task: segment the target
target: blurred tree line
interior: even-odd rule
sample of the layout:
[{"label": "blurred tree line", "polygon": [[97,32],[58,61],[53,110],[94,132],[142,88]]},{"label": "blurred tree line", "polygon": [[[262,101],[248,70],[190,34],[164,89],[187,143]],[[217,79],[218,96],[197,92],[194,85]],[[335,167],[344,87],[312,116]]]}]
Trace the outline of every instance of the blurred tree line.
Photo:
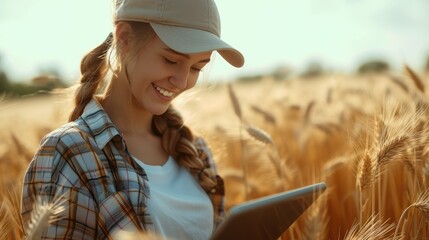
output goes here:
[{"label": "blurred tree line", "polygon": [[46,68],[41,71],[39,75],[33,78],[28,82],[15,82],[10,79],[7,74],[3,66],[0,55],[0,95],[5,95],[8,97],[15,97],[34,94],[42,93],[46,93],[56,88],[63,88],[67,86],[61,78],[59,72],[54,68]]},{"label": "blurred tree line", "polygon": [[[293,76],[297,76],[304,79],[311,79],[319,77],[327,74],[333,72],[319,62],[313,61],[308,64],[305,69],[304,69],[299,73],[294,72],[292,69],[286,66],[280,66],[274,69],[270,73],[260,74],[246,75],[238,77],[237,81],[242,82],[253,82],[262,80],[267,77],[277,80],[285,80]],[[360,75],[367,74],[372,74],[374,73],[379,74],[388,73],[391,69],[390,65],[387,60],[379,59],[372,59],[362,63],[356,68],[355,73]],[[429,73],[429,57],[428,55],[424,66],[422,71]]]}]

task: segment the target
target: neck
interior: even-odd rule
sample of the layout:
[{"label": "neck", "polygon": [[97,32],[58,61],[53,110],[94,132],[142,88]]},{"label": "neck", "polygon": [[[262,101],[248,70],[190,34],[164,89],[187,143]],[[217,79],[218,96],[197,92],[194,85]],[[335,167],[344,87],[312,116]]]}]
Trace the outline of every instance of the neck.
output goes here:
[{"label": "neck", "polygon": [[115,125],[123,134],[127,135],[131,134],[146,135],[153,135],[151,126],[152,124],[153,114],[145,110],[138,106],[132,98],[132,94],[127,87],[123,87],[115,86],[118,81],[112,81],[111,91],[107,94],[105,94],[99,98],[101,104],[111,120]]}]

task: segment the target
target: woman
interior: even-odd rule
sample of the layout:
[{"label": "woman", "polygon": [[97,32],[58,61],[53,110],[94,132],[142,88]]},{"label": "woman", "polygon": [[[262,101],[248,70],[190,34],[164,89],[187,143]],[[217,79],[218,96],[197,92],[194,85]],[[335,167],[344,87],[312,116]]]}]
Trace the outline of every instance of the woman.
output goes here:
[{"label": "woman", "polygon": [[[25,227],[29,223],[34,203],[39,197],[44,201],[52,201],[63,197],[65,210],[58,221],[54,221],[43,234],[43,238],[109,239],[119,230],[146,231],[171,239],[208,239],[224,214],[223,204],[224,190],[223,181],[218,175],[209,149],[201,138],[195,138],[178,113],[171,107],[171,103],[178,95],[194,86],[201,70],[209,62],[212,51],[216,50],[231,64],[239,68],[244,64],[242,54],[220,39],[220,25],[218,12],[213,0],[117,0],[114,4],[114,30],[104,42],[84,57],[81,64],[82,77],[75,98],[75,106],[68,123],[45,136],[27,171],[24,181],[22,204],[22,214]],[[106,89],[99,95],[101,89]]]}]

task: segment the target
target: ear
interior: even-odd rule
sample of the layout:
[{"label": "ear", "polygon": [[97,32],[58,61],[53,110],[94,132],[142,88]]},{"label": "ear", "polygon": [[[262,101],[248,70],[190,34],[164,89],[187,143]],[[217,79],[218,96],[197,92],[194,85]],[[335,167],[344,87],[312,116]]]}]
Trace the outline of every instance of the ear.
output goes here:
[{"label": "ear", "polygon": [[131,26],[128,23],[120,21],[116,24],[114,32],[116,38],[117,44],[117,45],[121,50],[123,53],[127,53],[131,47],[131,43],[132,30]]}]

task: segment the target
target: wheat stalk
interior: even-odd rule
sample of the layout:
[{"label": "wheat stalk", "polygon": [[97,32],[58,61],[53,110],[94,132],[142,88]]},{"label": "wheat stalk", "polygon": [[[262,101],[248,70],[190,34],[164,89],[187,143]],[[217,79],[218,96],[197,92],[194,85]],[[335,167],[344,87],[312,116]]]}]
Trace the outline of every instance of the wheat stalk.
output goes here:
[{"label": "wheat stalk", "polygon": [[332,102],[333,89],[334,88],[330,87],[327,92],[326,98],[326,102],[327,104],[331,104]]},{"label": "wheat stalk", "polygon": [[338,157],[333,159],[327,162],[323,165],[323,173],[326,175],[328,175],[333,172],[337,169],[343,166],[349,162],[352,157],[350,156],[340,156]]},{"label": "wheat stalk", "polygon": [[415,85],[420,91],[424,93],[425,91],[425,87],[422,81],[419,77],[408,65],[404,65],[404,71],[407,76],[412,80]]},{"label": "wheat stalk", "polygon": [[66,210],[63,205],[67,200],[63,195],[55,197],[52,202],[48,203],[43,201],[40,196],[37,197],[37,201],[34,203],[34,207],[31,215],[31,219],[26,233],[27,239],[31,240],[34,239],[41,239],[44,232],[46,232],[50,224],[51,224],[61,219],[61,213]]},{"label": "wheat stalk", "polygon": [[401,162],[405,163],[404,164],[407,170],[408,169],[412,175],[415,175],[416,173],[416,168],[414,162],[407,157],[408,158],[403,159],[405,160]]},{"label": "wheat stalk", "polygon": [[15,147],[16,148],[18,153],[20,154],[28,160],[29,160],[33,157],[33,153],[18,139],[14,133],[11,133],[11,138]]},{"label": "wheat stalk", "polygon": [[310,121],[310,117],[312,109],[314,108],[315,102],[314,100],[310,102],[307,106],[304,116],[305,122],[309,122]]},{"label": "wheat stalk", "polygon": [[240,104],[236,95],[233,89],[231,84],[227,84],[228,88],[229,95],[234,111],[234,112],[239,119],[242,120],[242,113]]},{"label": "wheat stalk", "polygon": [[0,204],[0,219],[1,217],[0,224],[0,236],[7,236],[9,229],[8,231],[9,225],[8,218],[6,217],[8,212],[6,206],[4,202]]},{"label": "wheat stalk", "polygon": [[3,205],[4,204],[7,211],[8,209],[9,215],[9,219],[11,219],[12,223],[11,225],[9,222],[9,225],[14,226],[12,227],[19,232],[14,232],[15,236],[16,235],[22,236],[24,234],[24,230],[22,225],[21,212],[20,214],[21,194],[21,189],[16,187],[17,186],[21,186],[21,184],[17,184],[13,187],[8,189],[8,194],[5,198],[3,195],[4,199]]},{"label": "wheat stalk", "polygon": [[231,84],[228,84],[228,90],[230,99],[235,113],[238,118],[239,118],[240,122],[240,136],[241,156],[241,164],[244,176],[245,199],[247,200],[249,197],[249,184],[247,170],[247,164],[243,154],[244,153],[243,148],[244,150],[244,143],[242,135],[243,125],[243,118],[240,104]]}]

